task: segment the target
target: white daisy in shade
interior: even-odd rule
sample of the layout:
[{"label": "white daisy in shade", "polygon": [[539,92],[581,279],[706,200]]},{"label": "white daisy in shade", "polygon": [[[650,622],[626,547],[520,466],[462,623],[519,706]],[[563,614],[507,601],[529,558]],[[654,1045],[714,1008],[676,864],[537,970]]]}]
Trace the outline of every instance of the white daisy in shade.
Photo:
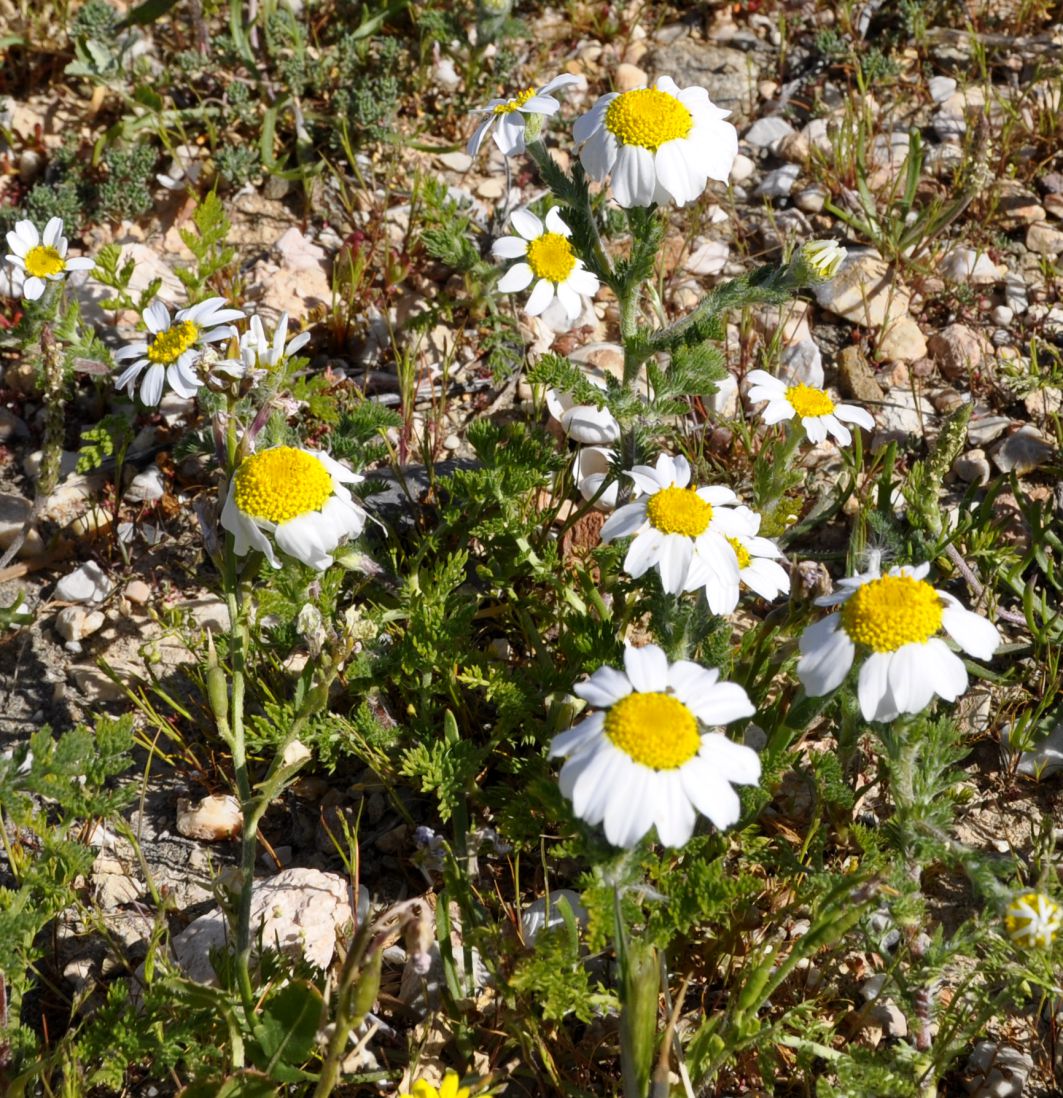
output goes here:
[{"label": "white daisy in shade", "polygon": [[[778,562],[783,555],[772,540],[757,535],[762,517],[742,506],[736,511],[747,516],[752,533],[733,536],[726,539],[737,558],[739,581],[766,600],[770,601],[790,591],[790,576]],[[695,558],[688,577],[687,590],[705,586],[709,608],[714,614],[723,615],[731,613],[737,605],[739,593],[738,585],[725,588],[721,582],[707,582],[699,559]]]},{"label": "white daisy in shade", "polygon": [[223,297],[213,297],[178,312],[172,320],[168,308],[158,300],[152,301],[144,311],[143,318],[148,330],[147,339],[134,341],[114,354],[116,361],[134,360],[116,379],[116,388],[127,390],[131,397],[138,378],[144,373],[139,392],[142,404],[156,407],[162,396],[165,384],[184,398],[195,396],[204,381],[194,367],[208,344],[226,341],[237,333],[230,322],[245,317],[240,309],[225,308],[226,302]]},{"label": "white daisy in shade", "polygon": [[756,533],[755,515],[745,507],[736,508],[737,498],[729,488],[705,487],[695,489],[690,486],[691,469],[685,457],[661,454],[655,467],[638,465],[627,473],[644,496],[618,509],[605,523],[600,534],[603,542],[634,534],[624,562],[624,570],[635,579],[656,565],[664,591],[676,595],[686,590],[693,561],[698,560],[698,586],[705,586],[707,594],[718,587],[728,595],[734,588],[736,601],[739,578],[738,560],[727,538]]},{"label": "white daisy in shade", "polygon": [[487,115],[477,127],[467,145],[467,151],[470,156],[477,155],[489,132],[502,153],[507,157],[524,153],[527,120],[529,115],[552,116],[560,110],[560,102],[550,93],[580,83],[582,79],[573,75],[560,75],[541,87],[528,87],[510,99],[491,99],[485,108],[477,108],[472,112]]},{"label": "white daisy in shade", "polygon": [[571,232],[559,214],[555,206],[546,214],[545,223],[527,209],[516,209],[511,215],[511,222],[519,235],[502,237],[493,244],[492,253],[496,258],[522,260],[509,268],[498,283],[498,291],[506,293],[520,291],[535,283],[525,308],[528,315],[537,317],[549,306],[556,296],[570,320],[576,320],[582,309],[581,295],[592,296],[600,288],[598,279],[575,254],[568,238]]},{"label": "white daisy in shade", "polygon": [[38,300],[44,293],[48,281],[60,281],[68,272],[94,269],[95,261],[87,257],[67,258],[68,241],[63,235],[63,223],[62,218],[54,217],[48,220],[41,234],[30,220],[20,220],[6,235],[10,253],[6,257],[8,262],[23,272],[22,296],[28,300]]},{"label": "white daisy in shade", "polygon": [[[546,394],[547,408],[551,416],[558,421],[566,434],[576,442],[589,445],[607,445],[618,441],[621,433],[619,425],[607,407],[598,408],[595,404],[577,404],[571,394],[554,389],[547,389]],[[592,375],[587,375],[587,380],[598,389],[606,390],[605,382]]]},{"label": "white daisy in shade", "polygon": [[1063,912],[1058,904],[1045,894],[1031,891],[1013,898],[1005,912],[1005,925],[1008,936],[1015,943],[1026,947],[1049,948],[1063,927]]},{"label": "white daisy in shade", "polygon": [[275,569],[281,566],[272,546],[316,569],[325,570],[332,562],[331,553],[345,539],[360,535],[368,515],[352,497],[346,485],[364,479],[324,453],[281,445],[244,457],[232,477],[221,517],[222,526],[234,535],[234,551],[241,556],[252,550],[262,551]]},{"label": "white daisy in shade", "polygon": [[690,839],[698,810],[722,831],[740,818],[740,800],[731,785],[756,785],[760,776],[760,760],[754,751],[706,729],[751,716],[755,710],[744,690],[736,684],[719,681],[719,672],[685,660],[670,664],[661,648],[651,644],[641,648],[627,647],[624,654],[625,672],[604,666],[573,690],[598,711],[552,741],[550,755],[567,757],[560,773],[560,787],[578,817],[593,825],[602,824],[609,843],[630,849],[655,825],[659,841],[668,846],[681,846]]},{"label": "white daisy in shade", "polygon": [[[575,455],[572,465],[572,476],[577,488],[584,500],[589,502],[593,499],[596,509],[603,511],[611,511],[616,508],[619,492],[619,482],[614,478],[613,467],[615,452],[609,448],[597,446],[582,446]],[[635,495],[639,494],[636,486]]]},{"label": "white daisy in shade", "polygon": [[611,172],[613,196],[623,208],[673,201],[679,207],[698,198],[710,179],[727,182],[738,151],[737,130],[725,119],[729,113],[711,103],[706,89],[694,86],[681,90],[670,77],[662,76],[650,87],[603,95],[594,106],[574,123],[573,137],[581,146],[580,159],[589,176],[602,183]]},{"label": "white daisy in shade", "polygon": [[841,605],[840,611],[806,628],[799,641],[800,655],[797,674],[809,696],[823,696],[841,685],[853,663],[858,646],[869,653],[860,668],[857,694],[865,720],[890,721],[902,713],[915,714],[924,709],[935,695],[952,702],[966,690],[969,678],[963,662],[938,635],[944,629],[962,650],[978,659],[989,660],[1002,639],[990,621],[964,608],[954,596],[934,589],[925,579],[930,564],[894,568],[882,576],[876,564],[869,572],[839,581],[840,591],[816,600],[818,605]]},{"label": "white daisy in shade", "polygon": [[754,370],[748,376],[753,385],[748,392],[749,399],[754,402],[769,401],[761,416],[765,423],[771,425],[798,417],[810,441],[817,444],[824,441],[829,432],[841,446],[852,442],[851,432],[841,421],[852,423],[869,430],[875,427],[874,418],[865,410],[852,405],[836,404],[825,390],[801,383],[790,385],[762,370]]}]

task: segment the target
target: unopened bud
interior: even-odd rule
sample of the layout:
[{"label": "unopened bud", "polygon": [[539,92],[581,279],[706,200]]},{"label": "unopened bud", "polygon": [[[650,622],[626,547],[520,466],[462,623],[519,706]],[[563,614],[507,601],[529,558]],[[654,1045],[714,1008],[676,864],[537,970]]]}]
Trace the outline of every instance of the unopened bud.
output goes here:
[{"label": "unopened bud", "polygon": [[380,989],[383,948],[371,948],[370,955],[362,967],[351,1001],[351,1026],[356,1027],[362,1023],[375,1004]]},{"label": "unopened bud", "polygon": [[798,259],[807,269],[809,277],[807,281],[826,282],[834,278],[847,256],[847,251],[834,240],[826,239],[818,239],[806,243],[800,249]]}]

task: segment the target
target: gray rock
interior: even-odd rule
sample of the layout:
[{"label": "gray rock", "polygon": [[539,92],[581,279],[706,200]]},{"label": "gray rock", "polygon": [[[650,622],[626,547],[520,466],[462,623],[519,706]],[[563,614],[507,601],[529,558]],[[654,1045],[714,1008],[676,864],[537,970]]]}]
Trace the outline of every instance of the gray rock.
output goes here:
[{"label": "gray rock", "polygon": [[55,623],[56,632],[67,642],[75,644],[102,628],[106,620],[105,616],[100,610],[90,610],[78,605],[63,608],[57,616]]},{"label": "gray rock", "polygon": [[917,322],[909,316],[902,316],[891,322],[884,331],[879,344],[879,350],[884,359],[893,362],[914,362],[926,356],[928,348],[926,340]]},{"label": "gray rock", "polygon": [[952,78],[944,76],[934,76],[928,82],[928,89],[932,98],[935,103],[942,103],[948,99],[957,89],[957,81]]},{"label": "gray rock", "polygon": [[108,596],[113,586],[110,580],[97,563],[89,561],[62,578],[57,583],[52,596],[54,600],[76,603],[89,602],[100,603]]},{"label": "gray rock", "polygon": [[1026,237],[1026,246],[1032,252],[1053,258],[1063,253],[1063,231],[1041,222],[1030,224]]},{"label": "gray rock", "polygon": [[1006,304],[1017,314],[1024,314],[1029,307],[1026,284],[1023,278],[1017,274],[1009,274],[1005,281],[1005,296]]},{"label": "gray rock", "polygon": [[812,339],[803,339],[798,342],[785,348],[781,354],[779,376],[792,383],[805,384],[821,389],[824,385],[824,373],[822,363],[822,354],[817,344]]},{"label": "gray rock", "polygon": [[934,333],[928,341],[927,345],[930,356],[937,364],[943,376],[950,380],[964,378],[982,366],[985,357],[986,347],[981,337],[968,326],[958,323],[947,325],[941,332]]},{"label": "gray rock", "polygon": [[134,502],[153,502],[162,498],[165,493],[165,484],[162,470],[156,466],[152,466],[134,476],[124,494],[126,500]]},{"label": "gray rock", "polygon": [[936,137],[943,142],[959,142],[966,132],[967,124],[963,117],[940,109],[930,120],[931,127]]},{"label": "gray rock", "polygon": [[867,1013],[867,1019],[870,1024],[882,1029],[884,1036],[888,1038],[900,1039],[908,1036],[908,1025],[906,1017],[892,1000],[886,999],[873,1005]]},{"label": "gray rock", "polygon": [[756,170],[756,163],[750,158],[741,153],[736,156],[731,173],[731,181],[736,184],[743,183],[750,179]]},{"label": "gray rock", "polygon": [[1011,426],[1012,422],[1008,417],[990,415],[971,419],[968,428],[968,440],[974,447],[983,447],[998,438]]},{"label": "gray rock", "polygon": [[851,249],[838,272],[832,280],[815,287],[813,291],[820,306],[841,317],[864,327],[875,328],[908,314],[910,301],[909,294],[895,283],[891,267],[872,249],[855,249]]},{"label": "gray rock", "polygon": [[639,64],[656,75],[669,73],[681,88],[693,85],[704,87],[715,104],[733,113],[729,121],[740,127],[750,119],[751,111],[758,100],[759,61],[755,53],[713,43],[698,42],[688,36],[655,48]]},{"label": "gray rock", "polygon": [[795,205],[805,213],[813,214],[821,212],[824,207],[826,197],[825,193],[821,188],[815,186],[801,189],[794,199]]},{"label": "gray rock", "polygon": [[990,285],[999,281],[1006,273],[1006,268],[999,268],[986,253],[972,248],[957,247],[950,250],[943,258],[940,269],[944,278],[955,283],[967,283],[979,285]]},{"label": "gray rock", "polygon": [[[877,450],[892,440],[906,438],[910,435],[922,436],[923,430],[923,421],[915,394],[909,389],[901,387],[893,387],[880,407],[874,410],[878,425],[873,444],[873,449]],[[924,406],[921,413],[925,415],[928,409]]]},{"label": "gray rock", "polygon": [[979,448],[973,448],[957,458],[953,464],[952,469],[953,474],[962,481],[984,485],[988,482],[992,474],[992,470],[983,450]]},{"label": "gray rock", "polygon": [[789,195],[801,172],[801,167],[797,164],[786,164],[768,173],[754,191],[755,196],[768,197],[785,197]]},{"label": "gray rock", "polygon": [[999,470],[1006,474],[1014,472],[1018,477],[1031,472],[1047,462],[1056,454],[1056,450],[1041,434],[1035,427],[1027,425],[1004,439],[994,448],[990,455]]},{"label": "gray rock", "polygon": [[[1044,740],[1029,750],[1021,752],[1017,768],[1019,772],[1040,780],[1063,770],[1063,723],[1059,723]],[[1009,737],[1005,734],[1005,747],[1009,747]]]},{"label": "gray rock", "polygon": [[13,439],[21,439],[29,436],[29,429],[23,420],[8,409],[0,407],[0,442],[7,442]]},{"label": "gray rock", "polygon": [[976,1045],[965,1068],[971,1077],[967,1084],[967,1089],[973,1098],[1020,1098],[1027,1080],[1033,1069],[1033,1060],[1031,1056],[1014,1048],[991,1041],[982,1041]]},{"label": "gray rock", "polygon": [[992,309],[990,315],[991,320],[996,324],[1005,327],[1011,324],[1015,314],[1013,309],[1007,305],[999,305]]},{"label": "gray rock", "polygon": [[775,115],[771,115],[758,119],[742,136],[742,140],[751,148],[773,151],[787,138],[794,134],[796,130],[784,119]]}]

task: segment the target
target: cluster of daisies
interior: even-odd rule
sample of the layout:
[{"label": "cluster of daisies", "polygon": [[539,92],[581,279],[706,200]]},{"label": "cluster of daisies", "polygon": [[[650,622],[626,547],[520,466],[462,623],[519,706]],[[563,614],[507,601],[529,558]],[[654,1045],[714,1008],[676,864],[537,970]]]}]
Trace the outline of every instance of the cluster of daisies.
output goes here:
[{"label": "cluster of daisies", "polygon": [[[235,554],[242,556],[253,550],[262,553],[274,568],[282,565],[277,550],[320,571],[332,564],[332,553],[346,540],[361,534],[368,516],[347,487],[364,479],[324,453],[299,447],[277,446],[245,455],[231,477],[221,515],[221,525],[232,534]],[[214,381],[224,385],[235,379],[260,380],[296,354],[311,338],[307,331],[288,339],[288,316],[283,314],[271,334],[260,317],[229,306],[224,298],[214,296],[175,313],[157,299],[148,304],[141,315],[146,334],[117,351],[114,359],[124,365],[114,382],[146,407],[158,406],[167,387],[182,398],[194,398],[204,386]],[[61,218],[52,218],[40,233],[31,221],[19,221],[7,237],[11,252],[7,259],[22,275],[22,295],[28,300],[40,300],[48,282],[59,283],[68,273],[94,269],[92,259],[68,257]],[[236,345],[235,357],[223,360],[216,349],[218,345]],[[242,334],[234,324],[248,322]]]}]

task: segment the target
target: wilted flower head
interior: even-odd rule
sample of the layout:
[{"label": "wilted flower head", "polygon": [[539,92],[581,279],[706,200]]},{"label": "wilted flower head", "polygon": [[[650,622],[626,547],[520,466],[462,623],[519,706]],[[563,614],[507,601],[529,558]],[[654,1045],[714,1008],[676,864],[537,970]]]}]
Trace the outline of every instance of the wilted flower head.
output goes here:
[{"label": "wilted flower head", "polygon": [[826,282],[834,278],[847,256],[847,251],[834,240],[826,239],[817,239],[804,244],[799,251],[799,261],[803,263],[811,278],[808,280]]},{"label": "wilted flower head", "polygon": [[1063,911],[1057,903],[1045,894],[1031,891],[1015,897],[1008,906],[1005,913],[1005,925],[1008,936],[1015,943],[1026,947],[1049,948],[1063,925]]}]

